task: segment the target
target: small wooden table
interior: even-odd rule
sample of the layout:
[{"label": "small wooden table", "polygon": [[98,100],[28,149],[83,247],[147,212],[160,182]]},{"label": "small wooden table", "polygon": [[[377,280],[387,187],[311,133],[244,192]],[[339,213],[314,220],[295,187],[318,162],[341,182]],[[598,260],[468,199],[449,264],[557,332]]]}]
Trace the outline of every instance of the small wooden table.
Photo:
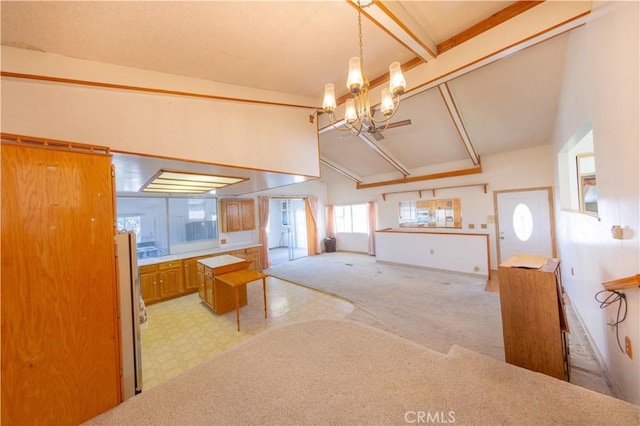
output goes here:
[{"label": "small wooden table", "polygon": [[267,314],[266,275],[258,271],[247,269],[243,269],[216,276],[214,277],[221,282],[230,286],[234,289],[236,314],[237,326],[238,331],[240,331],[239,302],[239,288],[253,281],[262,280],[265,318],[267,318]]}]

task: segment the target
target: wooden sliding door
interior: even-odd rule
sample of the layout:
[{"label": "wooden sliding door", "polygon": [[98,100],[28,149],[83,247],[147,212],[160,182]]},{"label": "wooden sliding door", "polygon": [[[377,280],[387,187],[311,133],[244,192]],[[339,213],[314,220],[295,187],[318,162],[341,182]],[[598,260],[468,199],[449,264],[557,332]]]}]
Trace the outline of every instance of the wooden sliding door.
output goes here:
[{"label": "wooden sliding door", "polygon": [[120,387],[119,330],[117,320],[117,290],[114,253],[114,209],[110,156],[68,149],[55,149],[23,144],[2,143],[1,244],[1,325],[2,339],[1,380],[2,424],[78,424],[118,404],[121,398]]}]

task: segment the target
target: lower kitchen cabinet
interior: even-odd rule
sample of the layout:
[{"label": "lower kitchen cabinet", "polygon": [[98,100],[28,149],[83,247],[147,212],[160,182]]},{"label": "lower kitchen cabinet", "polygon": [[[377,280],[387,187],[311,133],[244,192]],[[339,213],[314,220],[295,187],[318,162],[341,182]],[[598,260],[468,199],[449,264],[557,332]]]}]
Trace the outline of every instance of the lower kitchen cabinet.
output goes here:
[{"label": "lower kitchen cabinet", "polygon": [[214,278],[210,277],[208,294],[206,285],[205,272],[203,267],[197,260],[227,254],[229,254],[243,258],[249,261],[248,268],[262,271],[261,251],[259,247],[247,248],[207,255],[149,265],[140,266],[139,271],[142,297],[146,305],[152,304],[190,293],[198,292],[201,299],[214,307]]},{"label": "lower kitchen cabinet", "polygon": [[197,291],[199,286],[197,260],[204,258],[202,257],[196,257],[182,260],[184,270],[183,293],[189,293]]},{"label": "lower kitchen cabinet", "polygon": [[140,266],[139,270],[140,274],[141,294],[145,304],[147,305],[180,295],[183,287],[183,274],[181,261],[174,261],[151,265]]},{"label": "lower kitchen cabinet", "polygon": [[154,303],[160,300],[158,285],[157,286],[158,278],[158,264],[139,266],[139,271],[141,291],[141,295],[146,305]]},{"label": "lower kitchen cabinet", "polygon": [[176,296],[182,294],[183,284],[183,280],[182,261],[173,261],[158,264],[159,274],[159,284],[160,298],[164,299]]}]

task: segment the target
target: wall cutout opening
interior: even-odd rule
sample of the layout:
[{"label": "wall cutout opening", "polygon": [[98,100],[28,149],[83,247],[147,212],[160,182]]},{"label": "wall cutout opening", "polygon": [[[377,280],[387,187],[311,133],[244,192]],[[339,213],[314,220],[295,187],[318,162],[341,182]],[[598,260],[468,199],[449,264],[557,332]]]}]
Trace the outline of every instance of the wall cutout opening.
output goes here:
[{"label": "wall cutout opening", "polygon": [[561,208],[565,210],[572,210],[596,216],[598,211],[597,196],[596,161],[591,118],[580,127],[567,143],[558,156],[559,189]]}]

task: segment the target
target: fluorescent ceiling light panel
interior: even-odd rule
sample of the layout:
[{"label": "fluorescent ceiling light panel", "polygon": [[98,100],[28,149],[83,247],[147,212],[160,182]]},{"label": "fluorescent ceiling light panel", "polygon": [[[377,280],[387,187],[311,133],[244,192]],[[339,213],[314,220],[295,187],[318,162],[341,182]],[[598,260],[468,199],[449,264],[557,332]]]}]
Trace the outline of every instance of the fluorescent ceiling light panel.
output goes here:
[{"label": "fluorescent ceiling light panel", "polygon": [[176,193],[187,194],[201,194],[246,180],[247,178],[190,173],[164,170],[161,170],[144,185],[139,191],[146,192]]}]

